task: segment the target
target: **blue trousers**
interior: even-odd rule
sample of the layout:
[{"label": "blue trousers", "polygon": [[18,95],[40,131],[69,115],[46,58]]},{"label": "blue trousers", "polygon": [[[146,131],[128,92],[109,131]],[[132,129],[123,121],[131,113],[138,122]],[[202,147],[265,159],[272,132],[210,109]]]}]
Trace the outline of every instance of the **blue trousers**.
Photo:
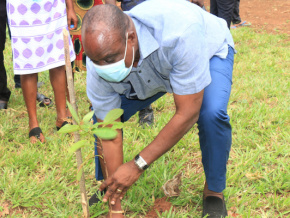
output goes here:
[{"label": "blue trousers", "polygon": [[[202,161],[209,190],[217,192],[222,192],[226,186],[226,166],[229,156],[231,145],[231,130],[230,119],[227,113],[227,107],[231,90],[233,65],[234,61],[234,50],[229,46],[229,52],[225,60],[215,56],[210,60],[210,71],[212,79],[211,84],[204,89],[204,95],[198,122],[200,147],[202,152]],[[137,112],[146,107],[165,94],[163,92],[155,95],[145,100],[135,100],[127,99],[124,95],[120,95],[122,100],[121,107],[125,112],[121,118],[122,122],[126,121]],[[102,180],[103,176],[97,154],[96,143],[95,141],[95,146],[96,180]],[[95,115],[94,117],[94,122],[97,122]]]}]

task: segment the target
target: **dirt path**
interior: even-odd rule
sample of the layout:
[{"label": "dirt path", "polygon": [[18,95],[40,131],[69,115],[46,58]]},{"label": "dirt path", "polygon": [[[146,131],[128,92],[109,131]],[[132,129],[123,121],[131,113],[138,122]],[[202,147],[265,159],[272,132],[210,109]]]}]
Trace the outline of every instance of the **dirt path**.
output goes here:
[{"label": "dirt path", "polygon": [[[269,33],[279,34],[284,33],[290,35],[290,0],[240,0],[240,15],[243,21],[251,22],[251,28],[258,30],[265,30]],[[208,10],[210,3],[209,5],[210,0],[205,0],[205,5]]]}]

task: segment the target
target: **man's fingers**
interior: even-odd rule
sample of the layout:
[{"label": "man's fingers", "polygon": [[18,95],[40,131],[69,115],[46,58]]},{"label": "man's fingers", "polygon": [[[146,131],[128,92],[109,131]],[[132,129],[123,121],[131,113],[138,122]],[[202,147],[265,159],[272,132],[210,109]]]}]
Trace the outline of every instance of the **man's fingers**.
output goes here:
[{"label": "man's fingers", "polygon": [[99,188],[100,191],[102,191],[107,187],[112,184],[112,180],[113,179],[109,178],[107,179],[103,182]]},{"label": "man's fingers", "polygon": [[105,194],[103,198],[103,201],[106,202],[107,202],[110,197],[113,196],[114,192],[111,188],[112,187],[108,188],[108,189]]},{"label": "man's fingers", "polygon": [[122,200],[126,193],[128,189],[129,188],[124,188],[122,192],[123,193],[120,193],[119,199],[121,199]]},{"label": "man's fingers", "polygon": [[107,202],[109,198],[113,197],[115,193],[118,186],[112,182],[111,183],[110,185],[107,180],[107,184],[110,186],[107,186],[108,188],[103,198],[103,201],[106,202]]},{"label": "man's fingers", "polygon": [[115,204],[116,200],[120,198],[121,193],[123,192],[123,188],[119,186],[115,191],[112,196],[110,203],[113,205]]}]

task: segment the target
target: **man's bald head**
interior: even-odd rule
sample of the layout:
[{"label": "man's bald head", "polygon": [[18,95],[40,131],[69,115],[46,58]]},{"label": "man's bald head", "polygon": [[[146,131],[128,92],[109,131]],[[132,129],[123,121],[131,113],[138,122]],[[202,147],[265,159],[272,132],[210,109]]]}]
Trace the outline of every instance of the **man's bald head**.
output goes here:
[{"label": "man's bald head", "polygon": [[117,6],[109,4],[102,4],[104,5],[99,5],[94,7],[87,12],[83,20],[82,27],[82,35],[88,34],[92,34],[96,31],[101,31],[103,35],[114,33],[118,34],[121,37],[125,40],[126,36],[126,32],[129,26],[129,20],[126,14],[123,13]]},{"label": "man's bald head", "polygon": [[125,14],[117,7],[113,5],[99,5],[94,7],[87,12],[84,18],[82,28],[82,38],[83,46],[86,56],[90,58],[93,63],[100,65],[106,65],[117,62],[121,60],[125,57],[125,64],[127,67],[131,65],[133,57],[138,50],[138,40],[136,30],[133,22],[130,17]]}]

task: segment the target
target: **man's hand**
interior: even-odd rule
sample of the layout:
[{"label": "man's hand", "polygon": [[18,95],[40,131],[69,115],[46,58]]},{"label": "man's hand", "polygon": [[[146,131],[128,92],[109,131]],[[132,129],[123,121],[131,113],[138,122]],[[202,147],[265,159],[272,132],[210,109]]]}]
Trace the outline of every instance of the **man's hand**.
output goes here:
[{"label": "man's hand", "polygon": [[204,5],[204,0],[190,0],[190,2],[191,2],[198,5],[198,6],[203,7]]},{"label": "man's hand", "polygon": [[111,204],[114,205],[117,199],[122,199],[127,191],[130,187],[130,186],[136,182],[142,173],[143,171],[138,168],[134,162],[134,160],[131,161],[126,163],[120,166],[113,175],[106,179],[101,185],[99,189],[101,191],[103,191],[107,186],[107,190],[105,195],[103,199],[104,202],[107,202],[110,197],[111,199]]}]

